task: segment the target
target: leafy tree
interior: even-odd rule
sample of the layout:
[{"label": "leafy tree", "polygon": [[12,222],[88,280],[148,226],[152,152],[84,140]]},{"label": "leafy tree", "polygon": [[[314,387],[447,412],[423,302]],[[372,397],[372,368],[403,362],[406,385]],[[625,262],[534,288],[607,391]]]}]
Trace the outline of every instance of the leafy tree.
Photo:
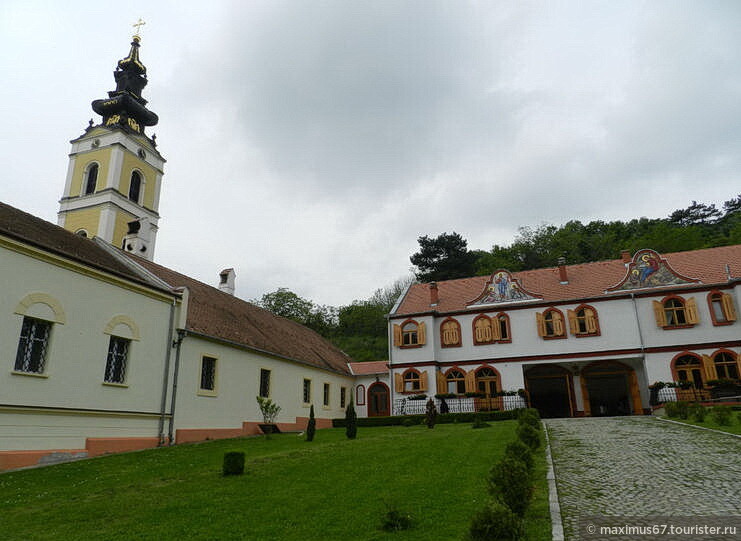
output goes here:
[{"label": "leafy tree", "polygon": [[313,302],[302,298],[295,293],[286,288],[279,288],[277,291],[264,294],[259,301],[252,301],[256,304],[277,315],[302,323],[306,322],[309,318],[313,308]]},{"label": "leafy tree", "polygon": [[458,232],[444,233],[433,239],[425,235],[418,238],[420,250],[409,258],[411,263],[417,267],[416,277],[421,281],[425,282],[451,279],[472,276],[475,270],[476,256],[467,250],[467,242]]}]

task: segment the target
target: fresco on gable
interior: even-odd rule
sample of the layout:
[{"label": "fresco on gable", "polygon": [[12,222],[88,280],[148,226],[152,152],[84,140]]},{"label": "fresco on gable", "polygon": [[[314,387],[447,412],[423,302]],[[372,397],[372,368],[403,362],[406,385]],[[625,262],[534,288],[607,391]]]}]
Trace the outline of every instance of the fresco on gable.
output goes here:
[{"label": "fresco on gable", "polygon": [[502,270],[494,273],[486,283],[484,290],[480,296],[468,305],[488,304],[527,300],[540,298],[530,293],[523,288],[516,279],[512,277],[510,272]]},{"label": "fresco on gable", "polygon": [[686,277],[673,270],[666,260],[662,258],[657,252],[649,249],[637,251],[628,267],[626,275],[620,283],[607,289],[606,291],[618,291],[698,283],[699,280]]}]

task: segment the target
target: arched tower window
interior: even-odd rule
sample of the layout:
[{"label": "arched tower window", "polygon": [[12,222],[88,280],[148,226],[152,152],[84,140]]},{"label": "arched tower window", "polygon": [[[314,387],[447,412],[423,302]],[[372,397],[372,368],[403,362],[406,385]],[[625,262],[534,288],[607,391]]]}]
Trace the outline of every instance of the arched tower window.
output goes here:
[{"label": "arched tower window", "polygon": [[98,164],[94,163],[89,167],[87,172],[84,193],[84,195],[94,194],[96,188],[98,172]]},{"label": "arched tower window", "polygon": [[131,177],[129,192],[128,198],[132,201],[138,203],[139,201],[142,181],[140,173],[136,171],[133,171]]}]

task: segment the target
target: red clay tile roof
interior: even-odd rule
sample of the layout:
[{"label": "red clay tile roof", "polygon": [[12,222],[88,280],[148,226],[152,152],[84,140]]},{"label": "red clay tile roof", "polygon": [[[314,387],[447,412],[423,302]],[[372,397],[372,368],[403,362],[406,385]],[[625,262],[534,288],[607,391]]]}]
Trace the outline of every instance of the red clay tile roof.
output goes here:
[{"label": "red clay tile roof", "polygon": [[104,248],[92,239],[82,237],[60,227],[4,203],[0,202],[0,234],[20,242],[115,275],[151,287],[162,290],[162,286],[154,283],[137,273],[109,251]]},{"label": "red clay tile roof", "polygon": [[366,362],[352,362],[348,364],[353,375],[361,375],[384,374],[388,372],[388,363],[385,361],[370,361]]},{"label": "red clay tile roof", "polygon": [[[626,269],[622,259],[566,266],[568,284],[560,284],[558,267],[540,269],[511,273],[527,291],[543,296],[544,302],[555,302],[573,299],[613,296],[617,293],[605,294],[606,289],[619,283],[625,277]],[[465,310],[468,304],[479,296],[490,276],[478,276],[438,282],[439,303],[434,307],[430,306],[429,284],[413,284],[392,316],[432,311],[445,312]],[[729,265],[731,277],[741,278],[741,245],[736,245],[661,255],[675,271],[685,276],[700,279],[703,284],[714,284],[727,283],[726,265]]]},{"label": "red clay tile roof", "polygon": [[247,347],[343,374],[350,374],[347,364],[350,360],[343,352],[311,329],[293,321],[273,314],[266,310],[182,274],[139,257],[125,254],[173,288],[188,287],[189,295],[186,330],[236,343]]}]

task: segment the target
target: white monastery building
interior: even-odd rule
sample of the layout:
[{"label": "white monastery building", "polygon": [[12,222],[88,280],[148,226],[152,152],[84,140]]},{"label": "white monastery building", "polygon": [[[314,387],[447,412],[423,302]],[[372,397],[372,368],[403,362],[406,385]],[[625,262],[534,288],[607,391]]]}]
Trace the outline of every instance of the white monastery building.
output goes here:
[{"label": "white monastery building", "polygon": [[360,417],[422,412],[427,397],[435,396],[441,411],[501,410],[533,405],[545,416],[622,415],[649,413],[651,383],[678,380],[702,398],[716,381],[738,379],[741,326],[736,318],[741,286],[741,245],[663,255],[646,249],[618,260],[514,273],[499,270],[494,275],[409,286],[389,315],[389,362],[355,362],[314,331],[234,297],[236,273],[228,267],[215,276],[215,288],[154,262],[165,159],[145,130],[159,121],[141,96],[148,79],[139,55],[140,37],[134,36],[128,56],[118,62],[114,75],[117,88],[91,105],[102,120],[74,140],[56,226],[0,202],[0,457],[0,470],[60,460],[176,443],[259,434],[262,419],[255,397],[268,397],[283,408],[276,422],[281,430],[304,430],[313,404],[320,429],[343,415],[352,400]]}]

